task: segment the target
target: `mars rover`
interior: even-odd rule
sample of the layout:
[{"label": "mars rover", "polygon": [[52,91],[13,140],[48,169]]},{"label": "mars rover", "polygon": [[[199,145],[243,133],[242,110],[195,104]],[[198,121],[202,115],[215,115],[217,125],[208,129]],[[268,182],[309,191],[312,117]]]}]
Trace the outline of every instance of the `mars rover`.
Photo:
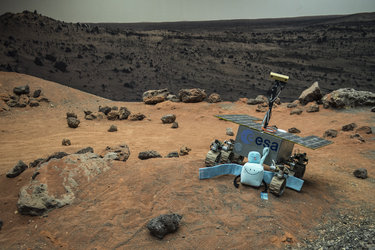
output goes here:
[{"label": "mars rover", "polygon": [[283,75],[271,72],[270,77],[276,81],[269,92],[269,108],[260,124],[261,119],[247,115],[217,115],[217,118],[239,124],[235,141],[231,140],[222,143],[217,140],[211,144],[210,149],[206,156],[206,166],[214,168],[220,164],[227,164],[225,168],[231,168],[231,170],[225,169],[222,166],[212,170],[206,169],[200,169],[200,178],[210,178],[222,174],[239,174],[240,167],[234,166],[236,164],[242,164],[244,157],[248,157],[249,153],[254,152],[262,152],[265,148],[269,148],[268,155],[263,162],[268,165],[273,172],[272,175],[267,174],[267,178],[271,177],[269,181],[269,188],[270,192],[278,196],[282,195],[286,187],[290,187],[298,191],[302,188],[303,178],[308,160],[306,153],[293,152],[294,143],[312,149],[317,149],[332,143],[332,142],[316,136],[301,137],[297,135],[289,133],[274,126],[269,126],[273,105],[290,77]]}]

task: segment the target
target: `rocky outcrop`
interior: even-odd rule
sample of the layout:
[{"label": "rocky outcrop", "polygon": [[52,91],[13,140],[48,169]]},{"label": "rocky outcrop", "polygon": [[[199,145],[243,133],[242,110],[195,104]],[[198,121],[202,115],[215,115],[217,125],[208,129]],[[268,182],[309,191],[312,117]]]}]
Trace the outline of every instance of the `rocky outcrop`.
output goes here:
[{"label": "rocky outcrop", "polygon": [[104,158],[109,158],[113,160],[124,161],[124,162],[127,161],[130,156],[130,150],[127,144],[124,143],[116,146],[107,146],[106,149],[101,152],[100,156]]},{"label": "rocky outcrop", "polygon": [[299,97],[299,102],[303,105],[305,105],[310,102],[317,101],[319,102],[320,101],[322,97],[321,90],[320,90],[318,82],[314,82],[309,88],[303,91]]},{"label": "rocky outcrop", "polygon": [[182,102],[187,103],[194,103],[203,101],[206,97],[207,96],[204,89],[194,88],[192,89],[181,89],[179,92],[179,97]]},{"label": "rocky outcrop", "polygon": [[151,234],[160,239],[163,239],[166,234],[172,233],[176,231],[179,227],[180,222],[182,218],[182,216],[178,214],[164,214],[152,219],[147,223],[147,227],[149,230]]},{"label": "rocky outcrop", "polygon": [[145,104],[148,104],[153,105],[162,102],[166,100],[169,94],[169,93],[168,89],[161,89],[159,90],[149,90],[145,92],[144,92],[142,97]]},{"label": "rocky outcrop", "polygon": [[39,166],[36,170],[39,174],[33,175],[33,178],[29,184],[21,188],[17,205],[18,212],[21,214],[26,215],[38,216],[47,214],[51,210],[65,206],[70,204],[74,201],[76,193],[82,185],[83,186],[92,181],[103,172],[107,171],[111,166],[111,162],[103,159],[97,155],[92,153],[88,153],[84,154],[73,154],[60,159],[53,159]]},{"label": "rocky outcrop", "polygon": [[354,89],[350,88],[343,88],[334,91],[324,96],[322,100],[324,108],[335,108],[337,109],[348,108],[366,106],[375,106],[375,93],[367,91],[358,91]]},{"label": "rocky outcrop", "polygon": [[10,111],[10,108],[15,108],[13,107],[21,108],[28,107],[26,106],[35,107],[40,106],[40,102],[44,101],[49,102],[47,98],[42,95],[42,93],[41,89],[35,90],[32,96],[30,93],[30,89],[28,85],[24,85],[26,86],[20,86],[16,87],[13,89],[13,93],[11,94],[4,92],[0,93],[0,112],[3,111]]}]

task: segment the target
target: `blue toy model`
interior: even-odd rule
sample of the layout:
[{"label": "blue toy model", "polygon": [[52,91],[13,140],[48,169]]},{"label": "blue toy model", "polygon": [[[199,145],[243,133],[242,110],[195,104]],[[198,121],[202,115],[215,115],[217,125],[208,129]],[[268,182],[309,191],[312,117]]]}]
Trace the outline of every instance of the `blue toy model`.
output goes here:
[{"label": "blue toy model", "polygon": [[249,152],[248,157],[248,161],[243,167],[240,175],[235,178],[235,182],[236,184],[236,179],[240,177],[241,179],[240,183],[247,185],[249,185],[255,187],[259,187],[262,183],[264,174],[264,170],[263,163],[269,152],[269,148],[265,147],[263,150],[263,157],[261,158],[260,152],[254,151]]}]

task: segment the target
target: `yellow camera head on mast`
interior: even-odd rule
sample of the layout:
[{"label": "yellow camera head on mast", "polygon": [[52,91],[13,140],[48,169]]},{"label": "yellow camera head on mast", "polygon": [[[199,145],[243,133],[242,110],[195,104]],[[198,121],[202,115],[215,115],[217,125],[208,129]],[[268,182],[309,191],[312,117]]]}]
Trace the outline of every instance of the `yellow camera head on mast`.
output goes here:
[{"label": "yellow camera head on mast", "polygon": [[289,78],[289,76],[284,75],[272,72],[271,71],[270,75],[272,79],[284,82],[287,82]]}]

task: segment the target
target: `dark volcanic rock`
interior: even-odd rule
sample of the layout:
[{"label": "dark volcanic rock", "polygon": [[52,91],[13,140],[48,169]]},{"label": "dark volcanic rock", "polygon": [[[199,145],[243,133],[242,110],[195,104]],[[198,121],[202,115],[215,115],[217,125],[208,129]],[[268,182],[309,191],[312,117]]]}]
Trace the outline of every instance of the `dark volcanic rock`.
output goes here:
[{"label": "dark volcanic rock", "polygon": [[216,93],[213,93],[208,97],[207,102],[212,103],[217,103],[222,101],[221,98],[221,96],[220,95]]},{"label": "dark volcanic rock", "polygon": [[265,103],[269,103],[268,102],[267,96],[266,98],[264,95],[259,95],[255,98],[252,98],[248,99],[247,104],[252,105],[256,105]]},{"label": "dark volcanic rock", "polygon": [[359,128],[356,130],[356,133],[365,134],[372,134],[372,130],[371,127],[367,126],[363,126]]},{"label": "dark volcanic rock", "polygon": [[103,107],[99,106],[99,110],[97,111],[104,113],[106,115],[112,110],[111,107],[107,106]]},{"label": "dark volcanic rock", "polygon": [[129,115],[128,119],[131,121],[138,121],[143,120],[146,116],[140,113],[137,113]]},{"label": "dark volcanic rock", "polygon": [[47,160],[43,158],[39,158],[35,160],[34,161],[29,163],[29,167],[32,168],[36,167],[40,165],[46,161]]},{"label": "dark volcanic rock", "polygon": [[298,115],[302,114],[303,110],[299,108],[294,108],[296,109],[291,110],[290,115]]},{"label": "dark volcanic rock", "polygon": [[180,156],[188,155],[191,150],[191,149],[185,146],[182,146],[180,149],[180,153],[179,151]]},{"label": "dark volcanic rock", "polygon": [[289,133],[298,133],[302,132],[298,129],[294,127],[290,128],[288,130]]},{"label": "dark volcanic rock", "polygon": [[37,98],[40,97],[41,93],[41,89],[38,89],[34,91],[33,94],[33,98]]},{"label": "dark volcanic rock", "polygon": [[117,126],[113,125],[112,124],[108,130],[108,132],[114,132],[118,131]]},{"label": "dark volcanic rock", "polygon": [[1,219],[0,221],[0,232],[1,230],[3,225],[3,221]]},{"label": "dark volcanic rock", "polygon": [[311,87],[310,87],[302,92],[299,98],[299,102],[303,105],[305,105],[310,102],[315,101],[320,101],[322,97],[318,82],[314,82]]},{"label": "dark volcanic rock", "polygon": [[312,104],[308,106],[306,110],[306,112],[310,113],[314,112],[318,112],[319,110],[319,105],[315,104]]},{"label": "dark volcanic rock", "polygon": [[174,128],[175,129],[179,127],[179,126],[178,122],[173,122],[173,123],[171,127],[172,128]]},{"label": "dark volcanic rock", "polygon": [[87,147],[85,148],[84,148],[76,152],[75,154],[83,154],[90,153],[94,153],[94,149],[91,147]]},{"label": "dark volcanic rock", "polygon": [[357,169],[353,172],[354,176],[358,178],[365,179],[368,177],[367,173],[367,169],[363,168],[359,168]]},{"label": "dark volcanic rock", "polygon": [[29,167],[24,163],[24,162],[20,160],[11,170],[7,172],[6,177],[11,178],[17,177],[19,175],[25,170]]},{"label": "dark volcanic rock", "polygon": [[345,125],[342,127],[342,131],[352,131],[358,126],[354,123],[350,123],[350,124]]},{"label": "dark volcanic rock", "polygon": [[127,144],[124,143],[117,146],[112,146],[114,147],[107,146],[105,150],[100,154],[100,156],[106,158],[106,157],[114,160],[123,161],[125,162],[130,156],[130,150]]},{"label": "dark volcanic rock", "polygon": [[107,115],[107,119],[110,120],[115,120],[119,119],[119,111],[115,110],[111,110]]},{"label": "dark volcanic rock", "polygon": [[164,238],[165,235],[171,233],[175,232],[179,228],[179,224],[182,218],[182,216],[177,214],[164,214],[152,219],[147,223],[147,227],[152,235],[153,235],[160,239]]},{"label": "dark volcanic rock", "polygon": [[341,109],[339,108],[367,106],[371,106],[375,105],[375,93],[367,91],[358,91],[354,89],[350,88],[343,88],[334,91],[328,94],[323,97],[323,104],[325,108],[331,107]]},{"label": "dark volcanic rock", "polygon": [[149,150],[149,151],[140,152],[138,156],[139,159],[144,160],[152,158],[160,158],[162,157],[158,152],[153,150]]},{"label": "dark volcanic rock", "polygon": [[169,124],[175,122],[176,118],[176,115],[172,114],[166,114],[168,115],[164,115],[161,119],[163,124]]},{"label": "dark volcanic rock", "polygon": [[144,92],[142,97],[145,104],[150,104],[152,105],[165,101],[169,93],[168,89],[161,89],[159,90],[149,90],[145,92]]},{"label": "dark volcanic rock", "polygon": [[360,134],[356,133],[356,134],[350,136],[351,139],[356,139],[360,141],[362,143],[366,142],[365,141],[365,140]]},{"label": "dark volcanic rock", "polygon": [[66,118],[73,117],[73,118],[77,118],[77,115],[73,112],[67,112],[66,114]]},{"label": "dark volcanic rock", "polygon": [[35,99],[31,98],[29,104],[30,107],[35,107],[40,106],[39,102]]},{"label": "dark volcanic rock", "polygon": [[203,101],[205,99],[207,95],[206,96],[205,90],[197,88],[193,88],[195,89],[181,89],[179,92],[179,97],[182,102],[187,103],[194,103]]},{"label": "dark volcanic rock", "polygon": [[126,107],[120,107],[119,114],[119,120],[123,120],[128,118],[131,113]]},{"label": "dark volcanic rock", "polygon": [[13,91],[14,94],[19,95],[25,94],[26,95],[30,93],[30,89],[28,85],[24,85],[26,86],[19,86],[14,88]]},{"label": "dark volcanic rock", "polygon": [[174,157],[178,158],[179,157],[179,153],[177,152],[171,152],[165,157],[168,158],[174,158]]},{"label": "dark volcanic rock", "polygon": [[329,137],[329,138],[333,138],[337,137],[338,131],[333,129],[330,129],[326,131],[325,132],[323,136],[324,138]]},{"label": "dark volcanic rock", "polygon": [[62,145],[65,146],[70,146],[71,145],[71,141],[69,139],[65,139],[65,137],[62,141]]},{"label": "dark volcanic rock", "polygon": [[46,158],[45,162],[47,162],[51,160],[52,159],[60,159],[64,157],[70,155],[65,152],[56,152]]},{"label": "dark volcanic rock", "polygon": [[371,112],[375,112],[375,107],[372,107],[371,110]]},{"label": "dark volcanic rock", "polygon": [[69,117],[68,119],[67,117],[67,122],[69,127],[72,128],[77,128],[80,123],[80,120],[77,119],[73,117]]}]

